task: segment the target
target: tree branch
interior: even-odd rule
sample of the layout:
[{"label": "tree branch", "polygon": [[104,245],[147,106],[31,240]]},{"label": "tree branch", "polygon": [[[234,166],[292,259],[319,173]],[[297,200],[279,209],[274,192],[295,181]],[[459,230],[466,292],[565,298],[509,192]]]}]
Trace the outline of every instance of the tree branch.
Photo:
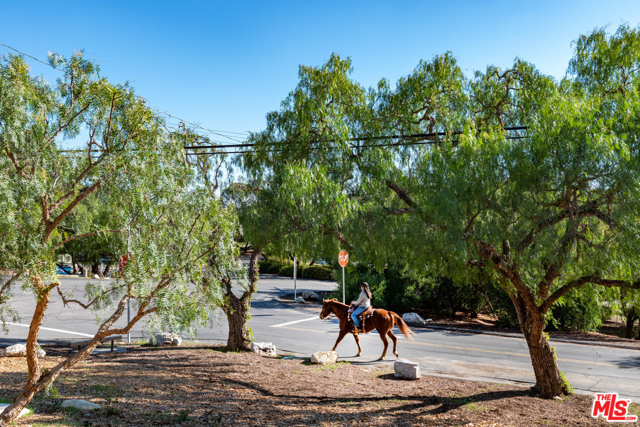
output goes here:
[{"label": "tree branch", "polygon": [[540,305],[540,309],[541,313],[546,313],[556,301],[573,289],[580,287],[588,283],[592,283],[607,287],[627,287],[635,289],[640,289],[640,280],[633,283],[623,280],[605,279],[598,276],[597,272],[592,275],[584,276],[570,282],[558,289]]},{"label": "tree branch", "polygon": [[46,225],[45,240],[47,242],[53,232],[62,221],[75,207],[79,203],[92,193],[96,191],[101,185],[101,181],[97,181],[91,186],[87,189],[79,194],[53,221],[49,221]]},{"label": "tree branch", "polygon": [[420,217],[429,227],[436,228],[436,227],[442,230],[446,230],[447,228],[441,225],[434,224],[427,216],[424,212],[411,198],[407,192],[396,184],[387,179],[386,183],[387,187],[394,191],[400,200],[401,200],[414,211],[418,213]]},{"label": "tree branch", "polygon": [[69,238],[56,245],[54,249],[58,249],[62,247],[66,244],[72,241],[83,238],[90,237],[104,233],[120,233],[124,231],[125,230],[99,230],[101,231],[92,232],[79,235],[76,235]]},{"label": "tree branch", "polygon": [[18,173],[22,178],[29,179],[31,178],[23,169],[19,164],[18,162],[11,151],[6,147],[5,146],[5,151],[7,155],[13,164],[15,168]]}]

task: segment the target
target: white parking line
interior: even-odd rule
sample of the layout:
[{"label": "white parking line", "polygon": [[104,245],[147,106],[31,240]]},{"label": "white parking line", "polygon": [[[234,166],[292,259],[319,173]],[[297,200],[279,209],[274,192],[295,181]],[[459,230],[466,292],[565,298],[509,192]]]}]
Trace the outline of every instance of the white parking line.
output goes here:
[{"label": "white parking line", "polygon": [[[56,332],[59,332],[72,335],[76,335],[84,337],[94,337],[94,335],[76,332],[64,330],[56,329],[52,328],[40,327],[40,330],[44,330]],[[17,323],[7,322],[8,326],[9,325],[24,327],[29,328],[30,326],[31,325]]]},{"label": "white parking line", "polygon": [[309,318],[293,321],[276,325],[272,325],[271,327],[282,327],[287,326],[298,323],[302,322],[311,321],[309,320],[319,319],[319,316],[315,316]]}]

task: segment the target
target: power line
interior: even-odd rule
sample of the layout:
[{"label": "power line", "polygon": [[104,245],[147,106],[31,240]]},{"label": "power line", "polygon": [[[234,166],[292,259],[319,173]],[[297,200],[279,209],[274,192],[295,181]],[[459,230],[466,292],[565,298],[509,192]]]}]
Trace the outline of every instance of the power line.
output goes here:
[{"label": "power line", "polygon": [[[249,134],[249,132],[240,132],[209,129],[166,112],[153,107],[149,104],[147,99],[139,95],[134,94],[135,97],[143,101],[147,104],[147,107],[161,114],[204,131],[211,134],[217,135],[235,142],[242,142],[238,139],[224,134],[235,134],[239,136]],[[22,56],[27,57],[52,68],[56,70],[61,71],[58,67],[48,62],[43,61],[31,55],[3,43],[0,43],[0,45],[17,53]]]},{"label": "power line", "polygon": [[[350,142],[372,140],[401,139],[410,139],[423,138],[423,141],[398,142],[378,144],[371,144],[360,146],[350,144],[350,148],[361,149],[388,147],[395,147],[442,144],[441,140],[425,139],[439,136],[454,135],[462,135],[461,131],[447,133],[438,133],[384,136],[350,138],[345,140],[345,142]],[[196,151],[187,152],[187,155],[209,155],[232,154],[245,154],[255,152],[255,150],[202,152]],[[184,148],[206,148],[210,149],[233,148],[249,148],[254,147],[258,144],[243,144],[216,146],[189,146]],[[503,129],[506,131],[526,130],[528,126],[518,126],[516,127],[507,127]],[[285,148],[267,148],[264,152],[284,152]],[[506,140],[516,140],[523,139],[523,136],[515,135],[517,136],[507,136]],[[327,147],[313,146],[309,149],[319,150]],[[457,145],[460,141],[454,140],[451,144]],[[335,141],[311,141],[314,142],[337,142]],[[286,142],[277,144],[283,146]]]},{"label": "power line", "polygon": [[49,66],[54,69],[58,70],[58,68],[51,64],[47,62],[41,60],[33,56],[23,52],[17,49],[2,43],[0,43],[0,45],[5,47],[16,52],[22,56],[25,56],[30,58],[38,62],[46,65]]},{"label": "power line", "polygon": [[[461,131],[445,132],[419,133],[405,135],[364,136],[344,139],[344,142],[375,141],[394,139],[406,140],[419,139],[423,141],[403,142],[398,142],[383,144],[371,144],[359,147],[352,145],[352,148],[368,148],[383,147],[402,146],[417,145],[440,144],[441,140],[435,140],[429,139],[445,136],[455,136],[462,135]],[[253,143],[245,144],[204,145],[186,145],[184,150],[216,149],[239,148],[249,148],[254,147],[259,144]],[[203,152],[193,151],[187,154],[235,154],[247,153],[251,151],[241,151]],[[526,130],[528,126],[512,126],[503,128],[505,131],[510,132]],[[323,140],[309,141],[313,143],[330,142],[338,142],[334,140],[321,141]],[[522,136],[510,136],[506,139],[522,139]],[[272,152],[283,151],[276,149],[269,149],[265,151]],[[286,141],[277,144],[282,146],[288,142]],[[324,147],[310,147],[314,149],[322,148]]]}]

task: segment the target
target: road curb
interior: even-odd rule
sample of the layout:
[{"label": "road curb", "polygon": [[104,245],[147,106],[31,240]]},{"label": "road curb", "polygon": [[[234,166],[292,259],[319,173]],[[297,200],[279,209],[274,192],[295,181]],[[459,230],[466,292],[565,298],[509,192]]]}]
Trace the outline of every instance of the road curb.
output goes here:
[{"label": "road curb", "polygon": [[[506,332],[500,332],[481,330],[452,327],[437,325],[425,325],[411,324],[410,326],[417,328],[425,329],[448,330],[467,333],[491,335],[512,338],[525,339],[522,334]],[[583,345],[609,347],[640,351],[640,349],[633,347],[615,343],[611,343],[604,341],[593,341],[575,340],[564,338],[558,338],[550,337],[550,342],[560,342]]]}]

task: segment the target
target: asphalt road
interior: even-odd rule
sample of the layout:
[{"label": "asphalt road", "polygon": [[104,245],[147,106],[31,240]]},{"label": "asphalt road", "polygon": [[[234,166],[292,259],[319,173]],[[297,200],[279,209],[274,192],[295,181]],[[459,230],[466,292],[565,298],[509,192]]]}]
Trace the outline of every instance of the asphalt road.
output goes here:
[{"label": "asphalt road", "polygon": [[[457,331],[414,327],[415,341],[409,341],[399,334],[398,349],[401,357],[420,363],[423,374],[448,376],[483,381],[530,385],[535,382],[526,344],[522,338],[470,333]],[[337,319],[323,321],[319,319],[319,307],[289,304],[277,301],[276,297],[293,291],[292,279],[265,275],[261,280],[259,290],[252,303],[252,318],[250,322],[256,341],[273,342],[279,350],[309,355],[314,352],[331,349],[337,337],[338,328]],[[556,348],[560,367],[574,387],[581,392],[617,392],[623,397],[640,402],[640,351],[601,346],[559,342],[552,342]],[[58,295],[54,295],[40,333],[40,342],[87,339],[97,330],[96,316],[78,307],[64,308]],[[376,362],[384,347],[378,335],[374,332],[360,338],[365,355],[356,359],[357,348],[351,335],[344,338],[337,349],[341,359],[356,363],[377,365],[381,370],[392,370],[394,358],[390,347],[385,362]],[[20,314],[21,321],[10,326],[9,334],[0,334],[0,346],[25,340],[28,324],[34,307],[32,296],[18,294],[14,306]],[[225,342],[227,333],[225,317],[219,311],[211,326],[198,330],[200,340]],[[337,285],[333,283],[308,280],[298,280],[298,290],[332,290]],[[80,295],[86,279],[62,279],[65,290],[76,288],[76,295]],[[139,324],[132,332],[132,339],[143,338],[143,325]],[[123,325],[127,314],[119,323]]]}]

